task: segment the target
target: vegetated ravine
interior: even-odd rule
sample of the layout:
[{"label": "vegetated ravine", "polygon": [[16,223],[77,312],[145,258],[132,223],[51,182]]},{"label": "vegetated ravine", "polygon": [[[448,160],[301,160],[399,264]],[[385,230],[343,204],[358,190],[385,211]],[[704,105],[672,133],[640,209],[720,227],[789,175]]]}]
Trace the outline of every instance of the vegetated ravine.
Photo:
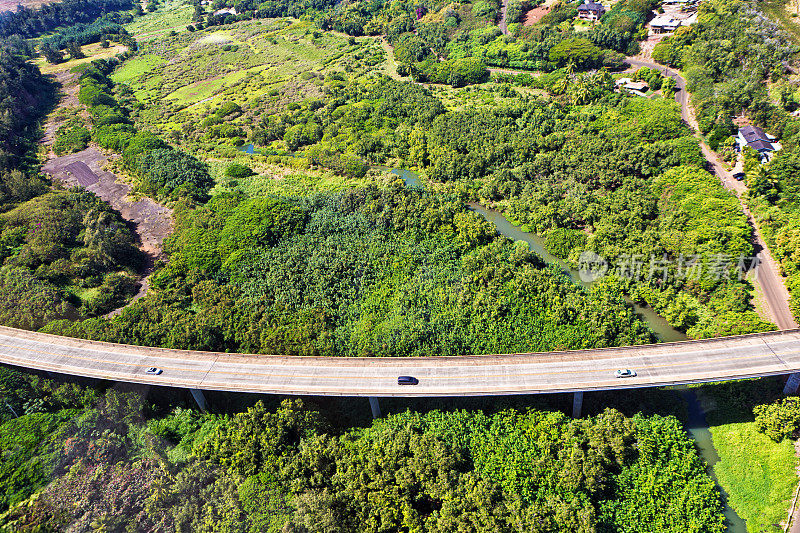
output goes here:
[{"label": "vegetated ravine", "polygon": [[[746,524],[728,504],[727,495],[719,485],[713,471],[713,466],[719,459],[719,454],[714,445],[702,407],[694,393],[690,392],[682,395],[687,404],[689,420],[687,426],[687,430],[708,466],[709,474],[715,482],[722,495],[727,531],[734,533],[747,533]],[[523,241],[527,243],[531,251],[543,259],[546,263],[557,265],[567,273],[573,281],[587,287],[593,282],[581,280],[578,272],[562,260],[551,254],[544,248],[544,241],[541,236],[523,231],[508,220],[502,213],[488,208],[478,203],[470,203],[470,208],[479,213],[496,226],[499,233],[515,241]],[[674,328],[651,308],[631,302],[637,315],[653,330],[662,342],[671,342],[687,340],[686,334]],[[407,186],[416,187],[425,187],[417,173],[404,169],[391,169],[391,172],[401,177]]]}]

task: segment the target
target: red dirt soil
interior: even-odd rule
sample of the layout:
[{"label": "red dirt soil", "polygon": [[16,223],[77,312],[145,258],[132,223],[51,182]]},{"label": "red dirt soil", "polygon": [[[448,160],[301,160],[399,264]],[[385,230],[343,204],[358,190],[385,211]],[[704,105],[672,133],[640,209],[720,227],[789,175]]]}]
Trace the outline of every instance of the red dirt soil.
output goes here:
[{"label": "red dirt soil", "polygon": [[30,8],[37,8],[45,4],[52,3],[57,0],[0,0],[0,12],[11,11],[17,12],[17,6],[20,5]]},{"label": "red dirt soil", "polygon": [[550,12],[552,6],[540,5],[540,6],[532,9],[527,12],[524,17],[524,21],[523,25],[527,26],[531,26],[535,24],[541,20],[544,16]]}]

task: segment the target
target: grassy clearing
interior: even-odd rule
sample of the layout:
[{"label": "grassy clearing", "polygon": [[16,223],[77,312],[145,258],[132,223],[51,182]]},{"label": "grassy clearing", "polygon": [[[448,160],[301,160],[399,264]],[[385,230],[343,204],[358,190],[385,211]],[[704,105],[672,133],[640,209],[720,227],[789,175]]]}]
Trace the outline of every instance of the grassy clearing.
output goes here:
[{"label": "grassy clearing", "polygon": [[194,9],[191,3],[184,0],[166,0],[162,6],[155,12],[145,14],[126,26],[127,31],[134,35],[139,41],[153,39],[163,34],[173,31],[179,32],[186,31],[186,26],[190,24]]},{"label": "grassy clearing", "polygon": [[240,156],[235,158],[235,162],[252,168],[258,174],[234,181],[224,176],[225,169],[234,161],[224,160],[208,160],[212,176],[217,184],[211,193],[215,194],[235,188],[240,190],[252,197],[271,195],[284,196],[304,196],[319,192],[339,191],[362,186],[373,183],[387,183],[397,177],[380,170],[370,170],[363,179],[352,179],[325,171],[291,168],[292,161],[301,168],[306,163],[304,158],[282,158],[281,164],[270,163],[263,157]]},{"label": "grassy clearing", "polygon": [[779,523],[785,519],[798,480],[795,471],[795,450],[792,442],[786,441],[777,444],[756,430],[754,422],[715,425],[710,427],[713,440],[721,459],[713,469],[721,486],[729,493],[729,504],[746,522],[750,532],[780,531]]},{"label": "grassy clearing", "polygon": [[125,63],[125,67],[114,73],[112,77],[115,83],[130,83],[145,73],[151,70],[167,63],[165,59],[161,57],[153,55],[139,55],[130,59]]},{"label": "grassy clearing", "polygon": [[794,444],[787,440],[777,444],[757,431],[753,420],[752,409],[754,405],[768,402],[780,395],[782,385],[779,379],[769,379],[737,382],[706,386],[698,388],[698,394],[707,412],[707,418],[714,445],[721,459],[713,468],[720,485],[729,495],[728,503],[746,523],[750,532],[775,532],[782,531],[780,524],[785,518],[798,482]]},{"label": "grassy clearing", "polygon": [[387,60],[382,69],[382,72],[394,79],[399,80],[411,80],[408,76],[404,77],[399,75],[397,70],[398,64],[395,58],[393,49],[390,43],[385,38],[381,38],[380,41],[381,45],[387,56]]},{"label": "grassy clearing", "polygon": [[79,65],[87,63],[99,59],[107,59],[125,51],[126,47],[122,45],[114,45],[107,48],[102,48],[99,43],[82,46],[82,50],[86,57],[79,59],[73,59],[57,64],[49,64],[43,57],[39,57],[31,61],[45,74],[53,74],[67,71]]},{"label": "grassy clearing", "polygon": [[[193,131],[224,104],[236,103],[242,110],[224,121],[244,132],[234,135],[245,137],[252,125],[264,115],[283,111],[291,103],[324,96],[326,84],[338,82],[327,76],[332,72],[352,76],[381,71],[387,62],[387,55],[379,39],[367,38],[352,40],[345,35],[319,31],[309,22],[284,18],[252,20],[195,32],[184,32],[141,43],[139,53],[120,66],[112,76],[113,81],[127,84],[143,106],[134,112],[133,118],[139,125],[169,136],[175,142],[181,143],[181,131]],[[214,157],[234,157],[235,149],[232,138],[226,138],[219,143],[208,137],[183,146],[193,153]]]},{"label": "grassy clearing", "polygon": [[764,13],[777,22],[785,29],[796,44],[800,44],[800,22],[798,18],[791,15],[797,12],[790,12],[791,7],[787,6],[786,0],[765,0],[759,4]]},{"label": "grassy clearing", "polygon": [[[322,72],[343,55],[349,46],[343,38],[324,33],[318,38],[312,37],[308,23],[280,19],[249,21],[229,26],[230,29],[181,34],[142,44],[140,60],[133,59],[125,63],[113,76],[116,81],[126,80],[143,102],[157,106],[165,99],[187,106],[227,89],[226,100],[244,104],[263,86],[289,82],[305,72],[315,73]],[[269,71],[256,87],[233,87],[246,77],[265,70]]]}]

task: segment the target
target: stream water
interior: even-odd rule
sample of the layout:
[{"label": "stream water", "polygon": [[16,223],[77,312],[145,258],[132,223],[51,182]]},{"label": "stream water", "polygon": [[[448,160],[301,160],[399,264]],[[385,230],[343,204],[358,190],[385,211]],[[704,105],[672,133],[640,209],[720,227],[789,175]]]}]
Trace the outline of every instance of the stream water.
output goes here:
[{"label": "stream water", "polygon": [[[712,468],[720,459],[712,438],[705,415],[695,393],[689,389],[683,389],[679,391],[688,405],[688,419],[687,430],[693,439],[697,448],[707,465],[707,471],[717,485],[722,497],[727,532],[734,533],[747,533],[746,524],[727,503],[728,496],[718,483]],[[507,220],[501,213],[476,203],[471,203],[469,207],[483,216],[495,225],[499,233],[515,241],[523,241],[527,243],[530,250],[544,260],[547,264],[560,266],[575,282],[587,287],[592,283],[583,281],[576,270],[562,260],[547,251],[542,237],[536,234],[525,232]],[[687,340],[687,336],[682,332],[674,328],[651,308],[631,302],[636,313],[654,332],[662,342],[670,342]],[[408,186],[425,187],[417,174],[406,169],[391,169],[391,172],[401,177]]]},{"label": "stream water", "polygon": [[[470,208],[484,216],[488,220],[495,224],[499,233],[515,241],[525,241],[529,246],[530,250],[544,260],[547,264],[556,265],[566,272],[574,281],[586,287],[591,286],[592,282],[583,281],[576,270],[559,258],[549,253],[544,246],[544,240],[541,236],[523,231],[519,227],[512,224],[500,213],[476,203],[471,203]],[[662,342],[671,342],[684,340],[688,338],[684,333],[674,328],[651,308],[647,306],[642,306],[629,300],[638,316],[648,325]]]},{"label": "stream water", "polygon": [[718,489],[722,496],[723,510],[726,520],[726,530],[731,533],[747,533],[746,523],[728,504],[728,495],[719,484],[712,467],[721,459],[715,448],[704,411],[694,391],[687,388],[682,388],[678,391],[688,404],[688,418],[687,429],[707,466],[707,472],[717,485]]},{"label": "stream water", "polygon": [[239,147],[239,150],[247,154],[252,155],[256,155],[256,149],[254,144],[250,143],[251,144],[246,144]]},{"label": "stream water", "polygon": [[[732,533],[747,533],[746,524],[727,503],[727,495],[718,484],[712,468],[720,459],[717,451],[714,446],[704,412],[694,392],[684,388],[679,391],[688,404],[688,420],[687,429],[706,464],[709,475],[713,478],[722,496],[727,530]],[[531,251],[540,257],[548,264],[560,266],[575,282],[587,287],[592,283],[583,281],[575,270],[559,258],[549,253],[544,246],[544,240],[541,236],[523,231],[518,227],[512,224],[500,213],[474,202],[469,207],[479,213],[496,226],[499,233],[515,241],[523,241],[527,243]],[[636,313],[649,326],[662,342],[670,342],[687,340],[687,336],[669,325],[666,320],[649,307],[630,302],[633,306]],[[410,170],[386,167],[373,167],[389,171],[401,177],[407,186],[425,188],[417,173]],[[240,151],[253,155],[257,153],[254,144],[241,146]]]}]

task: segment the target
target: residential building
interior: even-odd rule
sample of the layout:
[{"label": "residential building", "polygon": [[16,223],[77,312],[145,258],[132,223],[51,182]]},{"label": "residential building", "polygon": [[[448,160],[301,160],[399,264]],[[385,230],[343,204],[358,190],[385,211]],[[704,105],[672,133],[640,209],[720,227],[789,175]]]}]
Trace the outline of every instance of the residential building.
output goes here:
[{"label": "residential building", "polygon": [[655,17],[650,24],[650,29],[653,34],[673,33],[681,24],[681,21],[668,14],[662,14]]},{"label": "residential building", "polygon": [[593,21],[599,20],[606,11],[605,7],[599,3],[591,1],[588,1],[577,7],[579,19]]},{"label": "residential building", "polygon": [[636,95],[641,96],[646,96],[646,94],[649,89],[647,82],[643,81],[634,81],[630,78],[624,77],[626,78],[621,78],[615,82],[618,89],[624,89]]},{"label": "residential building", "polygon": [[214,12],[213,14],[214,16],[229,15],[237,15],[237,11],[235,7],[230,7],[232,8],[226,8],[220,9]]},{"label": "residential building", "polygon": [[735,138],[737,145],[737,150],[740,151],[746,147],[750,147],[757,152],[762,160],[769,160],[773,152],[780,150],[780,144],[775,141],[775,137],[766,133],[759,127],[748,125],[739,129]]}]

